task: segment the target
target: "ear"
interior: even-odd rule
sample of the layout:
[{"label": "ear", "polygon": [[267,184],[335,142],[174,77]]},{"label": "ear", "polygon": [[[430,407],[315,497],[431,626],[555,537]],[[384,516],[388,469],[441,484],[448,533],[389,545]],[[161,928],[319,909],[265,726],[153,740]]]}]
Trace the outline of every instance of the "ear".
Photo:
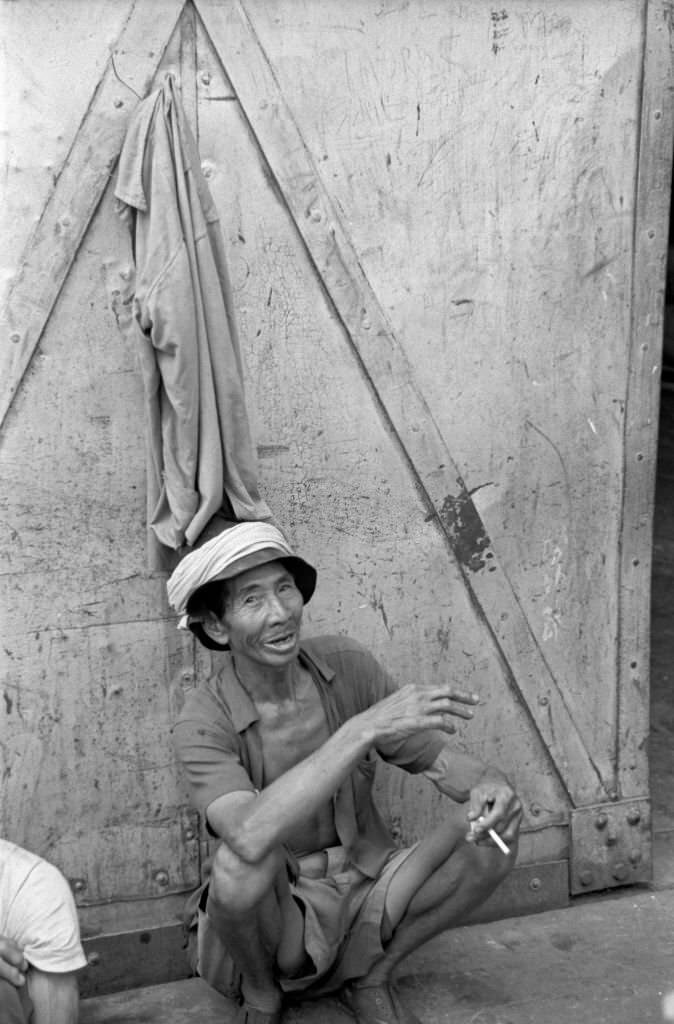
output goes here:
[{"label": "ear", "polygon": [[202,620],[201,624],[204,631],[212,640],[222,645],[228,644],[229,640],[229,632],[224,622],[212,611],[208,611],[206,615]]}]

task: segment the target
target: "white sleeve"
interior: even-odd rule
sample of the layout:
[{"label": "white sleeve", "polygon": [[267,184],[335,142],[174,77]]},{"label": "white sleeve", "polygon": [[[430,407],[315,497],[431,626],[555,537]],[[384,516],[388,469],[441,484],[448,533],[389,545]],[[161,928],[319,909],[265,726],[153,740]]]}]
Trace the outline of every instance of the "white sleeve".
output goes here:
[{"label": "white sleeve", "polygon": [[58,869],[44,860],[38,860],[24,881],[11,907],[8,923],[9,934],[22,946],[26,960],[37,969],[45,972],[64,973],[84,967],[87,962],[80,940],[79,923],[74,899],[67,881]]}]

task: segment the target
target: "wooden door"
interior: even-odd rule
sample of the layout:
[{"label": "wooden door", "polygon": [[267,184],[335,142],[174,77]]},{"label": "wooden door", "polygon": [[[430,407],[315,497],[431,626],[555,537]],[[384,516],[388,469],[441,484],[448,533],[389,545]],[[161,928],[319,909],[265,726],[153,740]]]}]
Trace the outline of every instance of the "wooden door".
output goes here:
[{"label": "wooden door", "polygon": [[[198,874],[198,829],[170,748],[170,722],[208,657],[176,634],[164,594],[164,576],[146,571],[142,399],[135,354],[123,331],[133,287],[129,242],[114,212],[110,180],[131,111],[168,69],[177,73],[228,246],[263,493],[300,551],[319,567],[319,589],[307,612],[307,632],[348,632],[370,646],[398,679],[452,677],[484,697],[475,722],[459,731],[457,744],[505,768],[524,798],[525,818],[520,866],[490,912],[552,905],[568,894],[649,878],[650,840],[647,761],[650,534],[672,119],[667,101],[669,4],[616,0],[609,19],[600,0],[543,5],[517,0],[501,10],[486,2],[319,0],[146,0],[99,11],[90,28],[89,85],[50,117],[68,120],[47,178],[32,167],[30,197],[39,216],[31,236],[18,237],[2,352],[3,575],[3,833],[54,858],[73,881],[81,908],[102,921],[151,918],[159,904],[174,907]],[[443,813],[440,800],[424,781],[386,772],[378,791],[400,840],[415,838]],[[81,30],[82,4],[50,5],[63,37]]]}]

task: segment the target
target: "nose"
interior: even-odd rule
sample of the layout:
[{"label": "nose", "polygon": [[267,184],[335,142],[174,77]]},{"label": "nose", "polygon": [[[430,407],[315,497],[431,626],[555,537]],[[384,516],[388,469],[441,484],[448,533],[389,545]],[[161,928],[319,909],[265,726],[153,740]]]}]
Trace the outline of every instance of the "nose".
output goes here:
[{"label": "nose", "polygon": [[273,594],[268,597],[267,606],[267,616],[273,621],[286,621],[289,617],[290,613],[281,596],[277,594]]}]

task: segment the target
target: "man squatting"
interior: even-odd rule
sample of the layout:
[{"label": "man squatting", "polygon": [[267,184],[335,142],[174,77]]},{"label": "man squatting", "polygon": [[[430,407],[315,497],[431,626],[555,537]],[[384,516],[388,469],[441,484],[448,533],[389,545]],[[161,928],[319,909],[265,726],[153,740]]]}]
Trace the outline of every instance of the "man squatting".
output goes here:
[{"label": "man squatting", "polygon": [[[197,896],[197,972],[211,984],[240,1002],[236,1024],[279,1024],[284,994],[299,993],[303,998],[338,992],[360,1024],[413,1024],[416,1019],[391,984],[391,973],[403,957],[437,934],[459,923],[492,892],[514,865],[521,804],[503,773],[451,747],[454,718],[471,719],[478,697],[457,691],[450,683],[396,685],[375,658],[359,644],[343,636],[299,637],[303,610],[315,590],[315,568],[294,554],[280,530],[268,523],[242,523],[225,530],[186,555],[167,582],[170,603],[205,646],[222,652],[213,675],[189,693],[174,730],[177,753],[185,768],[196,808],[204,815],[208,832],[219,840],[207,884]],[[424,773],[448,799],[442,823],[408,850],[395,846],[371,798],[376,755],[410,773]],[[511,849],[506,856],[487,835],[491,827]]]}]

